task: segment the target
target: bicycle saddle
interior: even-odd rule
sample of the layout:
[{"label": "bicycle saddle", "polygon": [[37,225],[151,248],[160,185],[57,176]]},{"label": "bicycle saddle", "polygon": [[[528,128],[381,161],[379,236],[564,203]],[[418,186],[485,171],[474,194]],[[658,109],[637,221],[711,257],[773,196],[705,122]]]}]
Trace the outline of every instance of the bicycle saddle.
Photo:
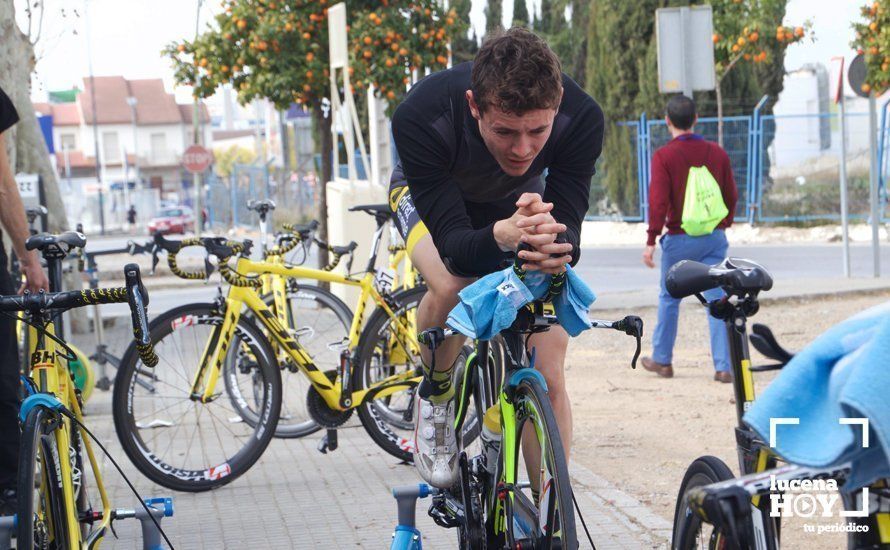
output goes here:
[{"label": "bicycle saddle", "polygon": [[271,199],[255,200],[252,199],[247,202],[247,206],[248,210],[255,211],[260,214],[264,214],[275,210],[276,206],[275,202]]},{"label": "bicycle saddle", "polygon": [[86,243],[86,238],[81,232],[69,231],[59,234],[53,234],[43,233],[29,237],[26,241],[25,244],[27,250],[38,250],[45,253],[51,251],[58,251],[67,254],[71,249],[84,247]]},{"label": "bicycle saddle", "polygon": [[374,217],[378,223],[384,223],[391,217],[393,213],[388,204],[384,203],[383,204],[379,204],[357,205],[349,208],[349,211],[354,212],[363,212]]},{"label": "bicycle saddle", "polygon": [[773,279],[765,268],[753,261],[739,258],[728,258],[719,264],[712,266],[689,260],[682,260],[671,267],[666,277],[665,286],[671,296],[675,298],[681,298],[700,293],[713,288],[720,287],[730,296],[736,296],[755,295],[761,291],[770,290],[773,284]]}]

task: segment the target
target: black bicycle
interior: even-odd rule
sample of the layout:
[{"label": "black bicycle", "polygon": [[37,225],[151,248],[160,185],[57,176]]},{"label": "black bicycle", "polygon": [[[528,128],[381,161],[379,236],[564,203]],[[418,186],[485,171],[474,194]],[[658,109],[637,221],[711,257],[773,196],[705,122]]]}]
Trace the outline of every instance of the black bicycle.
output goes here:
[{"label": "black bicycle", "polygon": [[[455,431],[462,434],[466,418],[482,419],[491,432],[500,431],[501,439],[481,437],[474,451],[463,450],[458,457],[459,481],[451,489],[435,492],[429,514],[438,525],[448,528],[457,527],[460,548],[550,549],[578,547],[572,491],[564,449],[543,376],[535,368],[535,350],[527,348],[529,335],[546,331],[559,322],[555,316],[545,314],[544,301],[536,301],[520,309],[513,324],[499,335],[500,345],[492,345],[492,341],[476,340],[457,388],[458,403]],[[629,316],[619,321],[591,320],[593,327],[618,330],[636,338],[636,351],[632,361],[634,367],[640,352],[643,324],[641,318]],[[458,333],[450,329],[434,328],[422,332],[418,339],[433,352],[449,337]],[[476,414],[467,413],[473,407]]]},{"label": "black bicycle", "polygon": [[[737,417],[735,432],[741,477],[735,478],[730,468],[721,460],[713,456],[703,456],[695,460],[686,471],[678,494],[674,517],[672,549],[689,550],[698,548],[772,550],[779,548],[781,536],[780,518],[771,516],[771,484],[797,480],[834,479],[838,484],[845,507],[851,510],[862,510],[862,491],[843,491],[843,485],[850,473],[849,468],[810,468],[788,464],[780,466],[778,458],[771,449],[742,419],[755,400],[753,373],[782,369],[794,356],[781,346],[767,326],[754,323],[750,337],[747,331],[747,320],[759,311],[758,293],[772,289],[773,279],[765,268],[750,260],[730,258],[713,267],[693,261],[682,261],[672,267],[665,278],[668,291],[675,299],[695,295],[713,316],[724,321],[728,337]],[[886,479],[869,488],[870,497],[876,500],[869,509],[872,514],[858,522],[867,530],[849,534],[849,547],[859,549],[890,548],[890,493]],[[748,338],[756,349],[776,363],[763,366],[751,366]],[[708,302],[701,293],[718,286],[726,293],[725,298]]]}]

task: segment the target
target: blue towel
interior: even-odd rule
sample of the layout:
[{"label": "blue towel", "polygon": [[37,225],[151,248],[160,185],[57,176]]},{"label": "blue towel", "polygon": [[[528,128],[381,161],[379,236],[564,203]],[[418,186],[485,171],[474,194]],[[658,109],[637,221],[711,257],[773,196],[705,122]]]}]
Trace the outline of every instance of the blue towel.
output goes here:
[{"label": "blue towel", "polygon": [[[475,339],[488,340],[511,325],[515,319],[518,309],[532,301],[543,297],[549,289],[550,276],[537,271],[528,271],[522,281],[511,267],[488,275],[459,292],[460,302],[449,314],[447,322],[449,327]],[[569,334],[575,336],[590,326],[587,313],[595,297],[593,292],[571,268],[567,266],[566,288],[554,301],[555,313]]]},{"label": "blue towel", "polygon": [[[776,425],[776,451],[786,461],[812,467],[833,467],[852,461],[853,474],[847,483],[851,490],[865,486],[879,478],[890,477],[890,301],[853,317],[827,331],[794,357],[750,408],[743,420],[765,440],[769,442],[770,418],[799,418],[799,425]],[[863,429],[861,425],[839,425],[839,418],[869,418],[869,448],[863,448]]]}]

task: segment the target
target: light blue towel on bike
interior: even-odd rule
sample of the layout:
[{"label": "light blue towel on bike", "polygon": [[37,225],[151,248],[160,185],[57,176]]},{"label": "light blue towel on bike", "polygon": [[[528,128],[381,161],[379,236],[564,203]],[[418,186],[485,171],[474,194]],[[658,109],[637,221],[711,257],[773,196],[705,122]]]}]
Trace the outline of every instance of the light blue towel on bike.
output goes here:
[{"label": "light blue towel on bike", "polygon": [[[771,418],[799,418],[799,425],[776,425],[776,451],[789,462],[814,467],[833,467],[852,461],[852,477],[847,481],[851,490],[868,484],[879,478],[890,477],[890,301],[857,315],[828,330],[792,359],[750,408],[743,420],[765,440],[769,441]],[[863,429],[861,425],[839,423],[840,418],[867,418],[869,422],[869,448],[863,448]]]},{"label": "light blue towel on bike", "polygon": [[[543,297],[549,289],[550,275],[535,271],[527,272],[523,281],[518,277],[512,267],[487,275],[459,292],[460,302],[448,315],[447,326],[471,338],[488,340],[511,325],[515,319],[518,309],[532,301]],[[590,305],[595,298],[592,291],[571,268],[567,266],[566,288],[554,301],[555,313],[570,334],[574,336],[590,326],[587,315]]]}]

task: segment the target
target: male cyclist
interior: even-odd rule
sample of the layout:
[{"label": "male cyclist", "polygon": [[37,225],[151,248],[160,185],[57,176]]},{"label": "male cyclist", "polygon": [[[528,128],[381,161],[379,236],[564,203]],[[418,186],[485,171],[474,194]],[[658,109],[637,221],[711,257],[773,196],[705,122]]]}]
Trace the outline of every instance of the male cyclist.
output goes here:
[{"label": "male cyclist", "polygon": [[[496,271],[512,262],[521,242],[532,247],[519,253],[527,269],[556,274],[578,261],[581,224],[588,207],[589,184],[602,146],[604,122],[600,106],[562,71],[559,60],[542,39],[524,28],[513,28],[484,42],[474,61],[430,75],[416,84],[392,117],[393,134],[400,159],[391,178],[390,203],[413,262],[430,288],[417,309],[418,330],[444,325],[449,312],[458,302],[458,292],[479,276]],[[463,343],[455,337],[436,351],[435,371],[430,372],[430,352],[423,350],[424,378],[415,401],[415,463],[423,478],[434,487],[449,488],[456,478],[458,445],[453,429],[455,410],[452,376]],[[536,364],[544,376],[567,453],[572,439],[572,417],[563,374],[568,335],[559,327],[529,339],[537,351]]]}]

